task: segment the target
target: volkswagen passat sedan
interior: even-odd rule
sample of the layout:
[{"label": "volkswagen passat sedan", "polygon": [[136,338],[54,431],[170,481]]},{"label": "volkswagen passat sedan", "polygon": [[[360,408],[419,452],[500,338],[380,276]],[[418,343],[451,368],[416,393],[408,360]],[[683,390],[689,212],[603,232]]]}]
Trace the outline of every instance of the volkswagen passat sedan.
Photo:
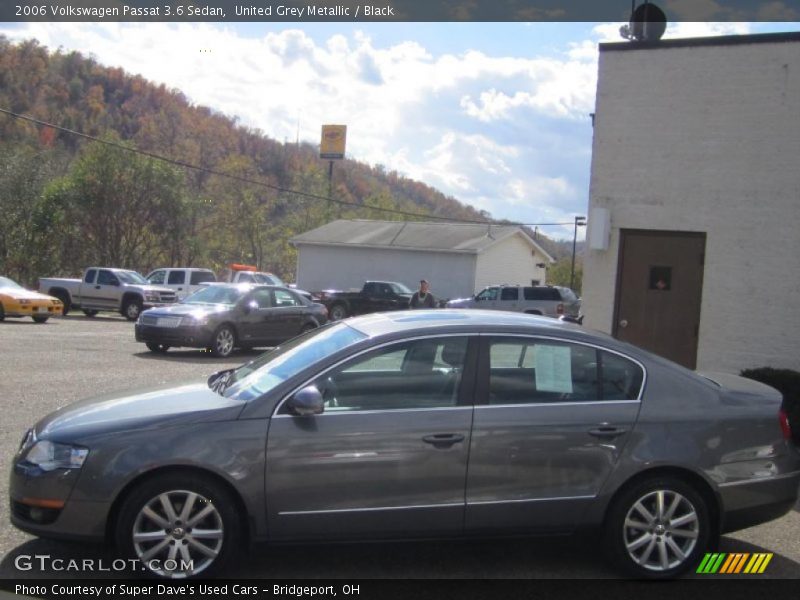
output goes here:
[{"label": "volkswagen passat sedan", "polygon": [[143,312],[135,324],[135,338],[153,352],[163,353],[176,346],[208,348],[214,356],[227,357],[238,347],[272,346],[327,323],[327,309],[323,305],[315,303],[285,287],[254,284],[220,284],[212,283],[172,306],[154,308]]},{"label": "volkswagen passat sedan", "polygon": [[68,406],[44,418],[26,434],[14,462],[10,489],[13,524],[38,536],[99,540],[112,535],[120,551],[137,559],[153,573],[167,577],[206,575],[225,566],[248,541],[288,542],[567,533],[586,528],[601,529],[609,557],[636,577],[670,577],[694,565],[722,533],[781,517],[796,503],[800,478],[800,455],[792,444],[779,394],[770,387],[731,375],[702,376],[611,337],[547,318],[492,311],[442,310],[375,314],[338,322],[300,336],[240,367],[214,374],[205,383],[98,398]]}]

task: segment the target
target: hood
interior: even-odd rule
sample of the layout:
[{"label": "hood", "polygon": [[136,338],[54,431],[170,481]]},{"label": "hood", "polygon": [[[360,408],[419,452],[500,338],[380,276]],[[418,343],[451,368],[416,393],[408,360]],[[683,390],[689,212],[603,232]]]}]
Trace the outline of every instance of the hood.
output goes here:
[{"label": "hood", "polygon": [[470,304],[474,300],[471,296],[467,298],[458,298],[450,300],[446,303],[448,307],[453,307],[466,306]]},{"label": "hood", "polygon": [[227,312],[233,309],[233,306],[219,305],[210,305],[182,303],[177,303],[172,305],[153,308],[142,312],[143,315],[154,316],[192,316],[198,319],[211,315],[219,313]]},{"label": "hood", "polygon": [[6,288],[0,287],[0,294],[9,296],[18,300],[24,299],[33,300],[54,300],[56,299],[48,295],[24,289],[5,287]]},{"label": "hood", "polygon": [[136,392],[113,393],[77,402],[59,409],[40,420],[35,429],[38,438],[68,441],[93,433],[104,433],[164,425],[184,424],[201,421],[219,421],[235,419],[244,407],[244,403],[220,396],[208,388],[206,382],[166,388],[162,387]]}]

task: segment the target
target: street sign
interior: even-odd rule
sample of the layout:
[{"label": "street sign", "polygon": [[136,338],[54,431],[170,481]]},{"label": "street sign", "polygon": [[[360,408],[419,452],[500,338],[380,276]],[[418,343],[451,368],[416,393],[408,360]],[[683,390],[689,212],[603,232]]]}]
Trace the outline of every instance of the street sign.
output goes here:
[{"label": "street sign", "polygon": [[345,154],[346,134],[347,125],[323,125],[322,128],[320,150],[320,158],[332,160],[339,159],[343,159]]}]

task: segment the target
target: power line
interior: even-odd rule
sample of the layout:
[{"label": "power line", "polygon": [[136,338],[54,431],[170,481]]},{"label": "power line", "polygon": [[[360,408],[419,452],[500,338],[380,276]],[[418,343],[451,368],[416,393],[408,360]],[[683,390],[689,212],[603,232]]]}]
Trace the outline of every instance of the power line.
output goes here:
[{"label": "power line", "polygon": [[198,171],[262,187],[286,194],[292,194],[313,200],[330,202],[357,209],[366,209],[409,217],[472,224],[510,226],[549,226],[572,225],[572,221],[566,222],[542,223],[529,223],[473,220],[410,212],[397,209],[378,207],[347,201],[275,185],[252,179],[218,171],[129,146],[109,140],[105,140],[100,138],[25,115],[0,107],[0,113],[22,120],[50,128],[95,142],[158,160],[184,168]]}]

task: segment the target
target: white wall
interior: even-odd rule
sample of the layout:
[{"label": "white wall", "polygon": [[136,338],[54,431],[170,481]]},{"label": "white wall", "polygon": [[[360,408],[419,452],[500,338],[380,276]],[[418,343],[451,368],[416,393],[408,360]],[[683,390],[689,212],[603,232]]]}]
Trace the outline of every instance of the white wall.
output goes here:
[{"label": "white wall", "polygon": [[475,292],[488,285],[506,283],[510,284],[531,285],[532,280],[538,279],[541,285],[546,284],[546,270],[535,266],[539,263],[548,264],[548,260],[537,251],[536,256],[532,255],[533,247],[523,239],[522,234],[517,233],[490,247],[478,256],[475,280]]},{"label": "white wall", "polygon": [[413,290],[419,289],[419,279],[426,278],[430,283],[432,292],[436,298],[454,298],[472,295],[475,266],[475,254],[437,253],[419,251],[374,249],[368,248],[323,246],[300,244],[298,250],[297,284],[299,288],[309,290],[361,288],[365,280],[400,281]]},{"label": "white wall", "polygon": [[707,240],[697,369],[737,372],[742,368],[764,366],[800,369],[800,279],[797,266],[800,246],[800,42],[705,46],[601,52],[594,137],[590,207],[608,207],[611,215],[610,247],[605,251],[587,250],[584,259],[583,302],[586,326],[611,332],[620,228],[634,228],[707,232]]}]

